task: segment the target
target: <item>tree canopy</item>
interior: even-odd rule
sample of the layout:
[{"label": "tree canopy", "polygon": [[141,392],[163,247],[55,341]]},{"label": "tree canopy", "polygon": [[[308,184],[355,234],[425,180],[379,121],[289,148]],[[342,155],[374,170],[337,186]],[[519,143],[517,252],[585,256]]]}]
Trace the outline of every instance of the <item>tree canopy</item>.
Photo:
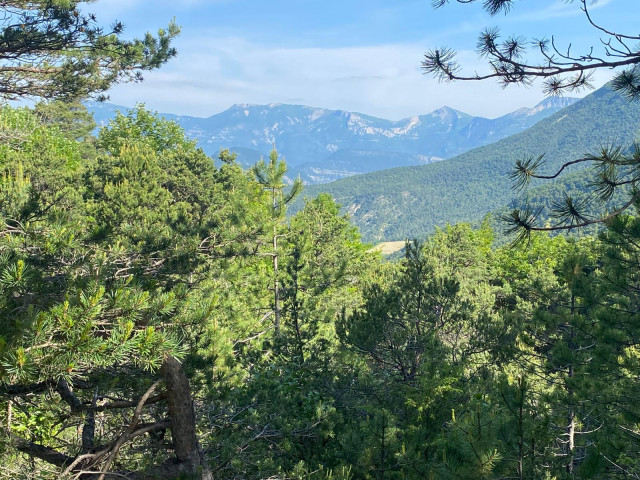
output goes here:
[{"label": "tree canopy", "polygon": [[[490,226],[448,225],[424,241],[407,242],[400,261],[385,261],[367,245],[330,195],[308,199],[294,216],[285,216],[286,205],[301,191],[300,182],[285,186],[286,165],[276,152],[250,170],[243,170],[229,151],[220,151],[218,167],[178,126],[139,106],[113,119],[93,137],[94,126],[80,105],[55,102],[30,108],[0,107],[0,480],[230,479],[362,480],[483,479],[622,479],[640,476],[640,328],[640,220],[630,215],[614,215],[600,237],[568,238],[530,230],[528,245],[497,248]],[[636,152],[607,152],[609,162],[635,179]]]}]

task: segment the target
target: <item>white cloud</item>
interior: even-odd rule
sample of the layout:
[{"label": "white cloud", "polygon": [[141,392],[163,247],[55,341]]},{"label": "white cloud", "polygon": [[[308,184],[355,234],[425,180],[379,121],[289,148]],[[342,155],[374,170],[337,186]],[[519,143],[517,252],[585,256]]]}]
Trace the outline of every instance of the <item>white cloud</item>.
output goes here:
[{"label": "white cloud", "polygon": [[[348,110],[393,119],[427,113],[445,105],[475,115],[494,117],[524,106],[532,106],[544,97],[539,88],[510,87],[504,90],[493,82],[467,82],[442,84],[421,73],[419,66],[424,50],[422,45],[389,45],[341,48],[272,48],[247,42],[238,38],[223,38],[204,37],[197,39],[189,39],[178,44],[179,57],[157,72],[146,73],[143,84],[117,86],[111,92],[111,102],[129,106],[141,101],[157,111],[190,115],[207,116],[220,112],[235,103],[296,103],[319,107]],[[460,52],[460,61],[471,70],[479,66],[473,52]]]}]

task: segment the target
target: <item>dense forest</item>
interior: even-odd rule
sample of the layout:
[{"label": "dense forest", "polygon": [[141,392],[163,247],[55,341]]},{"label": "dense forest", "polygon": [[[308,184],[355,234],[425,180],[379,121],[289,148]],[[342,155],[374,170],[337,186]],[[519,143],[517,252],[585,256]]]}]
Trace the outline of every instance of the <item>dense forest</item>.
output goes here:
[{"label": "dense forest", "polygon": [[288,220],[284,215],[291,188],[281,183],[285,167],[275,153],[255,171],[242,171],[229,152],[221,152],[219,169],[176,126],[142,109],[118,117],[93,138],[93,124],[81,107],[54,103],[35,109],[2,109],[2,222],[0,277],[2,321],[0,408],[5,429],[1,450],[4,478],[93,478],[89,472],[112,472],[104,478],[170,478],[191,464],[217,478],[613,478],[638,474],[638,343],[639,221],[633,216],[618,217],[598,239],[533,236],[527,245],[492,248],[493,234],[489,227],[447,226],[422,243],[408,243],[403,260],[387,263],[360,241],[359,234],[328,195],[319,195]]},{"label": "dense forest", "polygon": [[[388,261],[361,240],[360,233],[329,194],[308,198],[295,214],[290,209],[303,185],[285,183],[286,165],[276,151],[247,171],[237,164],[233,152],[221,151],[215,163],[176,125],[139,106],[99,129],[76,97],[101,92],[120,81],[136,80],[135,71],[157,68],[175,53],[170,45],[177,26],[141,41],[121,42],[117,32],[104,32],[66,0],[42,3],[4,2],[0,7],[24,21],[4,27],[4,44],[13,48],[0,73],[1,98],[56,96],[31,108],[2,105],[0,112],[0,479],[313,479],[611,479],[640,477],[640,229],[638,179],[640,151],[586,160],[600,166],[601,173],[591,185],[605,204],[617,186],[629,200],[624,208],[603,216],[599,235],[562,236],[514,209],[511,227],[520,232],[519,243],[498,247],[490,225],[449,224],[422,241],[407,241],[403,259]],[[568,212],[562,227],[596,224],[579,213],[577,207]],[[534,163],[519,163],[522,176],[536,178]],[[23,63],[44,53],[48,60],[26,70]],[[491,0],[488,7],[508,4],[507,0]]]}]

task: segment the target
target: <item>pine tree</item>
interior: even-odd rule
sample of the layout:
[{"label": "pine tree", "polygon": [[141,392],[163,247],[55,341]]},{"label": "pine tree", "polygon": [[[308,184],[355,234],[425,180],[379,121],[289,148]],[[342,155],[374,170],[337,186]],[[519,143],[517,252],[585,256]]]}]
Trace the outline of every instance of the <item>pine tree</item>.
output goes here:
[{"label": "pine tree", "polygon": [[271,241],[272,248],[268,255],[272,258],[273,274],[272,282],[273,296],[273,309],[275,336],[277,340],[281,334],[281,298],[278,262],[279,257],[278,246],[278,240],[282,235],[280,231],[285,218],[287,205],[302,191],[302,183],[299,178],[294,181],[288,192],[285,193],[285,177],[287,169],[285,161],[280,159],[275,148],[270,152],[268,164],[262,158],[252,169],[257,181],[268,192],[270,211],[270,220],[272,224]]},{"label": "pine tree", "polygon": [[142,80],[141,72],[158,68],[177,53],[171,44],[179,32],[179,27],[172,21],[166,29],[160,29],[156,38],[149,33],[142,39],[128,41],[121,38],[124,27],[120,22],[115,22],[110,30],[99,27],[95,15],[82,13],[80,6],[86,1],[42,0],[26,2],[19,0],[4,1],[0,6],[0,43],[4,46],[0,55],[2,66],[0,74],[0,98],[5,100],[32,97],[46,99],[67,99],[82,98],[92,95],[100,97],[115,83]]}]

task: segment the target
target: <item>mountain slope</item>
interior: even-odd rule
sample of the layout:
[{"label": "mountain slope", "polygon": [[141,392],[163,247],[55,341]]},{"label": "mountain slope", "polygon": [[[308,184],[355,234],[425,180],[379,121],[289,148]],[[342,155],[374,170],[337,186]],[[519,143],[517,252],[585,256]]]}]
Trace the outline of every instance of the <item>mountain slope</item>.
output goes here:
[{"label": "mountain slope", "polygon": [[[215,157],[222,147],[240,151],[239,161],[246,165],[254,164],[262,156],[266,156],[274,144],[287,161],[293,176],[300,175],[306,183],[320,183],[356,174],[401,166],[420,165],[447,158],[524,130],[543,118],[574,102],[575,99],[546,100],[532,109],[521,109],[496,119],[476,117],[445,107],[425,115],[392,121],[352,112],[330,110],[292,105],[236,105],[223,112],[208,118],[202,118],[164,114],[166,118],[174,120],[182,126],[188,136],[195,139],[208,154]],[[89,109],[93,112],[98,124],[104,124],[115,115],[115,110],[124,108],[108,104],[89,103]]]},{"label": "mountain slope", "polygon": [[329,192],[349,212],[367,240],[396,240],[428,233],[436,226],[463,221],[475,221],[488,213],[512,202],[517,195],[512,191],[509,176],[516,160],[526,155],[545,154],[548,171],[553,171],[565,162],[591,152],[597,152],[602,145],[613,143],[626,145],[640,138],[640,102],[630,103],[606,86],[580,101],[541,121],[526,131],[499,141],[493,144],[475,149],[446,161],[423,166],[398,168],[347,178],[325,185],[308,186],[304,194],[312,197],[320,192]]},{"label": "mountain slope", "polygon": [[321,162],[310,162],[289,169],[288,176],[294,178],[299,175],[311,184],[324,184],[344,177],[401,166],[423,165],[443,160],[443,158],[413,153],[394,152],[375,150],[357,150],[344,148],[335,152]]}]

